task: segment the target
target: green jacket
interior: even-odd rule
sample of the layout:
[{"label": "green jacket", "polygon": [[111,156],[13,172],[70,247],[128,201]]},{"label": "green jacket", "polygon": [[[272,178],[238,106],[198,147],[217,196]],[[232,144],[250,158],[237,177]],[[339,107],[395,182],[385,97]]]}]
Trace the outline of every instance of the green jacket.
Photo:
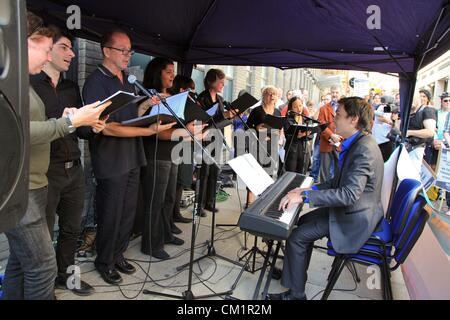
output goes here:
[{"label": "green jacket", "polygon": [[30,170],[29,189],[31,190],[41,188],[47,186],[48,182],[46,175],[49,166],[50,158],[50,142],[69,134],[68,124],[64,118],[54,119],[46,119],[45,107],[43,102],[30,84],[29,96],[30,94]]}]

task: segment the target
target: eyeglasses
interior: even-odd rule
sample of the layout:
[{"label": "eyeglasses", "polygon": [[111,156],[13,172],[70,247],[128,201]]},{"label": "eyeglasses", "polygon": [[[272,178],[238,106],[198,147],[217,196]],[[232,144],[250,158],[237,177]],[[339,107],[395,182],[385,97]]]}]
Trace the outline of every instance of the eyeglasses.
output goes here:
[{"label": "eyeglasses", "polygon": [[121,52],[121,54],[125,56],[129,55],[131,56],[136,52],[132,50],[122,49],[117,48],[109,46],[107,47],[105,48],[108,48],[113,49]]},{"label": "eyeglasses", "polygon": [[443,100],[441,101],[443,102],[450,102],[450,99],[445,99]]}]

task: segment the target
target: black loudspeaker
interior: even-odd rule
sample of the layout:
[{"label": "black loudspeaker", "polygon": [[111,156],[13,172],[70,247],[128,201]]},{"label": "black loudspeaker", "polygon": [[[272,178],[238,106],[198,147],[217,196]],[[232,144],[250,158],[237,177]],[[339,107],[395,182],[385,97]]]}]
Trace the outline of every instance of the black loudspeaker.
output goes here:
[{"label": "black loudspeaker", "polygon": [[0,233],[9,230],[17,225],[25,213],[28,202],[29,156],[29,86],[26,19],[26,5],[24,0],[0,0]]}]

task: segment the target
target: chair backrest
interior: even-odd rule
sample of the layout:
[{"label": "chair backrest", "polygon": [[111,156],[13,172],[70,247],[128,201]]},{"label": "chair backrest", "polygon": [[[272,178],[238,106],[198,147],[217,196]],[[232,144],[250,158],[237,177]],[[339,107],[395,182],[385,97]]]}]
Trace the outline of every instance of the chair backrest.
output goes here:
[{"label": "chair backrest", "polygon": [[404,213],[404,217],[405,223],[401,230],[395,230],[393,242],[395,248],[394,257],[398,265],[404,262],[423,231],[426,222],[429,216],[427,212],[424,209],[426,202],[424,198],[420,195],[416,197],[416,198],[410,210]]},{"label": "chair backrest", "polygon": [[414,179],[405,179],[401,181],[401,182],[394,195],[388,215],[394,232],[398,230],[403,228],[405,223],[405,215],[410,209],[414,202],[417,197],[418,193],[422,190],[421,186],[421,182]]}]

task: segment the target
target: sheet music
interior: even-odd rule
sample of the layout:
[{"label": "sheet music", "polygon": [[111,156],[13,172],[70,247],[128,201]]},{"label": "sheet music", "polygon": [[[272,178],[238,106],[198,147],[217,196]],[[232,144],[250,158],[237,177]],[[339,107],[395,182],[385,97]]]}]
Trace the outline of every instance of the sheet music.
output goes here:
[{"label": "sheet music", "polygon": [[236,173],[243,181],[253,194],[260,196],[259,195],[263,192],[271,185],[274,183],[273,179],[270,177],[257,161],[251,154],[246,154],[228,161],[228,163],[231,167]]},{"label": "sheet music", "polygon": [[212,117],[213,116],[217,113],[218,108],[219,104],[217,103],[215,104],[210,108],[206,111],[207,114]]},{"label": "sheet music", "polygon": [[[170,106],[177,116],[183,120],[184,120],[184,111],[188,94],[190,92],[186,91],[166,98],[166,103]],[[149,116],[155,116],[159,113],[160,114],[164,114],[172,116],[172,114],[161,102],[160,104],[153,106],[150,111]]]}]

